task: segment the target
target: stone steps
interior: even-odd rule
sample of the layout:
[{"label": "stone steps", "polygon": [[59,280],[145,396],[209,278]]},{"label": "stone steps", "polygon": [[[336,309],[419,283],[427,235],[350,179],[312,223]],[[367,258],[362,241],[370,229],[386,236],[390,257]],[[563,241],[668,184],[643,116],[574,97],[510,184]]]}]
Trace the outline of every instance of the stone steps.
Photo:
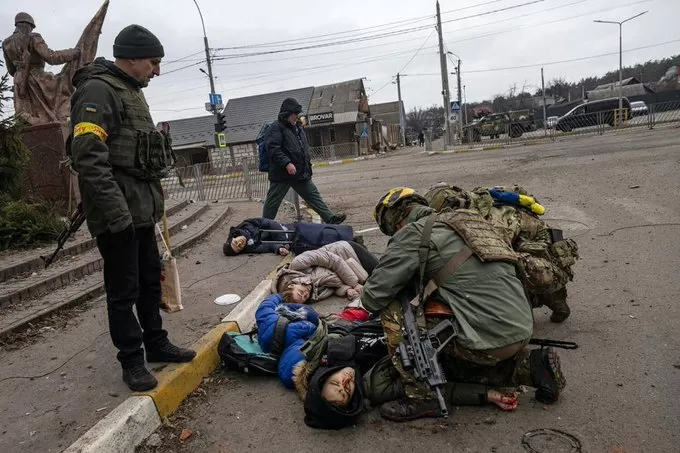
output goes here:
[{"label": "stone steps", "polygon": [[[57,247],[56,241],[46,252],[43,248],[42,252],[30,253],[17,260],[13,260],[4,266],[0,264],[0,283],[5,282],[9,280],[44,268],[44,261],[42,256],[48,257]],[[67,241],[64,248],[57,256],[53,266],[60,260],[68,257],[81,254],[96,247],[96,240],[86,233],[86,238],[71,242]],[[169,202],[166,211],[167,218],[169,218],[180,212],[189,205],[189,200],[178,202]],[[86,225],[82,225],[81,230],[87,230]]]},{"label": "stone steps", "polygon": [[[89,270],[87,266],[94,266],[95,260],[87,261],[84,254],[77,258],[77,265],[68,268],[57,274],[61,285],[47,291],[36,297],[26,297],[17,302],[7,306],[0,311],[0,340],[12,333],[27,327],[44,317],[59,311],[82,303],[104,294],[103,275],[101,271],[101,258],[99,258],[98,268],[71,281],[66,284],[63,276],[72,273],[74,269]],[[206,237],[222,224],[227,217],[229,212],[228,205],[211,203],[202,205],[190,210],[191,214],[183,216],[183,221],[177,218],[173,225],[177,232],[171,236],[171,248],[174,255],[179,255]],[[97,250],[91,250],[94,255],[99,256]],[[193,221],[189,224],[188,217],[193,217]],[[164,247],[159,241],[159,251]],[[186,229],[181,229],[184,225],[188,225]]]}]

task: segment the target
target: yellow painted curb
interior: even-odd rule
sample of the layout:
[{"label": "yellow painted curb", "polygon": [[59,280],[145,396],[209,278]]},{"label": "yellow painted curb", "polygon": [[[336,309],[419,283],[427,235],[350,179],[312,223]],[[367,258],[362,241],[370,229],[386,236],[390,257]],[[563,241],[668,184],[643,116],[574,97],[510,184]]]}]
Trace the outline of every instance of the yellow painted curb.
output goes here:
[{"label": "yellow painted curb", "polygon": [[352,158],[347,158],[349,159],[342,159],[342,163],[349,163],[356,162],[356,159]]},{"label": "yellow painted curb", "polygon": [[501,145],[499,146],[491,146],[482,148],[483,151],[487,151],[500,150],[505,148],[506,147]]},{"label": "yellow painted curb", "polygon": [[315,163],[314,162],[313,167],[326,167],[330,165],[329,162],[321,162],[319,163]]},{"label": "yellow painted curb", "polygon": [[135,394],[151,396],[161,419],[165,419],[177,409],[188,395],[198,387],[204,378],[215,370],[220,365],[220,358],[217,350],[217,346],[224,332],[241,332],[236,322],[226,322],[219,325],[202,337],[193,347],[196,352],[196,356],[191,362],[169,366],[156,375],[159,383],[153,391]]}]

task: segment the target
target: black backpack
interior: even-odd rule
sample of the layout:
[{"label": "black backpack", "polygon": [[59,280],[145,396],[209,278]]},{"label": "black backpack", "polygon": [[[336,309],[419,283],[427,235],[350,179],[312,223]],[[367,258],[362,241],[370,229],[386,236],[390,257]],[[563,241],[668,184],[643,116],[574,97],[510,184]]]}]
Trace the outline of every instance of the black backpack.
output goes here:
[{"label": "black backpack", "polygon": [[248,374],[271,375],[277,375],[279,358],[285,343],[285,333],[289,320],[281,316],[276,324],[271,353],[267,353],[262,350],[256,337],[257,329],[242,334],[238,333],[228,332],[223,335],[218,345],[218,353],[222,361],[222,366],[230,370]]}]

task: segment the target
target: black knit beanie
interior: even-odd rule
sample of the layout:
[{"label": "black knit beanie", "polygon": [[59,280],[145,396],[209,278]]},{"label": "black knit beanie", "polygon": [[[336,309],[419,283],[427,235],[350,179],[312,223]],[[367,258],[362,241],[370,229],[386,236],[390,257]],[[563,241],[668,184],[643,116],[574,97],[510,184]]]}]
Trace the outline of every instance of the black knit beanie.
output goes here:
[{"label": "black knit beanie", "polygon": [[164,57],[164,49],[159,39],[151,32],[147,29],[139,25],[134,24],[126,27],[119,33],[115,39],[113,49],[114,58],[131,59],[160,58]]}]

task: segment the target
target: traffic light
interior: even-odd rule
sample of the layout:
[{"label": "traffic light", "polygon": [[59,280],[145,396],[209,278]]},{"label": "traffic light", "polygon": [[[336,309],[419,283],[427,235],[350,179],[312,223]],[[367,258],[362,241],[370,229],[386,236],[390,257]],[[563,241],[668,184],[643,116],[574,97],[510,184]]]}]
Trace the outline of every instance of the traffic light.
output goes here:
[{"label": "traffic light", "polygon": [[220,132],[224,132],[226,129],[226,119],[224,114],[220,112],[216,114],[216,117],[215,132],[220,133]]}]

